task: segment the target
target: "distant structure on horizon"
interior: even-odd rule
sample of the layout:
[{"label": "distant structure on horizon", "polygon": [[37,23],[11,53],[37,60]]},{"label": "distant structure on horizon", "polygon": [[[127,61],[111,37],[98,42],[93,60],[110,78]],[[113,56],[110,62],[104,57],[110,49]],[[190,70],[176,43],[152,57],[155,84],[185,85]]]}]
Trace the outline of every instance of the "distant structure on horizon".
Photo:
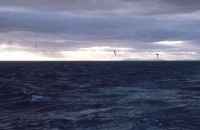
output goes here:
[{"label": "distant structure on horizon", "polygon": [[160,54],[158,53],[156,53],[156,60],[160,60]]},{"label": "distant structure on horizon", "polygon": [[117,52],[116,48],[113,52],[115,57],[116,55],[117,57]]}]

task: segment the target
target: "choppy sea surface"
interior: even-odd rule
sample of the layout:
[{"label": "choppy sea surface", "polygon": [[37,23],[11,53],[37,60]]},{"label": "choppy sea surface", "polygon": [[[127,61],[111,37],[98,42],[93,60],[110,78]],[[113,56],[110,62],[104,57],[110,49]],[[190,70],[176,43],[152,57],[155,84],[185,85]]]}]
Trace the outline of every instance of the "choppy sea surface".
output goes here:
[{"label": "choppy sea surface", "polygon": [[200,62],[0,62],[0,130],[200,130]]}]

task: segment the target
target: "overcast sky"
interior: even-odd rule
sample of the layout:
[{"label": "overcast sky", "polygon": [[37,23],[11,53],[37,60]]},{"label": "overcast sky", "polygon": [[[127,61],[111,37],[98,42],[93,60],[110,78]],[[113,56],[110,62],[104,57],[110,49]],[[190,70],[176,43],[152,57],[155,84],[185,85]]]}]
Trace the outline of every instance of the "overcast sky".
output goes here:
[{"label": "overcast sky", "polygon": [[[200,60],[200,43],[199,45],[200,38],[200,0],[14,0],[0,0],[0,60],[28,60],[48,59],[81,60],[122,60],[126,59],[139,60],[150,60],[155,59],[155,54],[159,53],[162,60]],[[114,48],[118,50],[118,56],[113,55]]]}]

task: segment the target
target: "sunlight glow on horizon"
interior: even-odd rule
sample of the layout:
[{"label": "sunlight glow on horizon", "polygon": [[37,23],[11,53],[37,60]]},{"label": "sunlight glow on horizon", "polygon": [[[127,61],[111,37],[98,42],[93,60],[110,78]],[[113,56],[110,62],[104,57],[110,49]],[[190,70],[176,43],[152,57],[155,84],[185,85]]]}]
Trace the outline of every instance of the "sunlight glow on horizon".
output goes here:
[{"label": "sunlight glow on horizon", "polygon": [[[117,47],[105,46],[96,46],[85,48],[80,48],[76,50],[72,51],[67,51],[51,52],[45,53],[40,50],[37,50],[37,48],[28,48],[13,44],[12,45],[6,44],[0,44],[0,61],[109,61],[130,60],[156,60],[155,55],[157,53],[161,54],[160,55],[162,60],[176,60],[180,59],[183,60],[190,59],[198,53],[194,52],[162,52],[164,51],[157,52],[138,52],[134,50],[136,49],[130,48]],[[116,49],[118,52],[117,56],[115,56],[113,51]],[[60,55],[60,57],[55,55],[58,54]]]}]

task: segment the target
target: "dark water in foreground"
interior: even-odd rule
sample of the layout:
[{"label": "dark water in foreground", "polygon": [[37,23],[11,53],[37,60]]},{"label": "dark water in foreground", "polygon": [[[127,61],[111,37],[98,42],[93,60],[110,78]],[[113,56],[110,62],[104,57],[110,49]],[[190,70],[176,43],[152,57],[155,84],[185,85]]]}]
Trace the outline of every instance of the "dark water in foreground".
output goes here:
[{"label": "dark water in foreground", "polygon": [[0,65],[0,130],[200,130],[200,62],[70,62],[46,62],[42,63],[32,62],[2,62]]}]

